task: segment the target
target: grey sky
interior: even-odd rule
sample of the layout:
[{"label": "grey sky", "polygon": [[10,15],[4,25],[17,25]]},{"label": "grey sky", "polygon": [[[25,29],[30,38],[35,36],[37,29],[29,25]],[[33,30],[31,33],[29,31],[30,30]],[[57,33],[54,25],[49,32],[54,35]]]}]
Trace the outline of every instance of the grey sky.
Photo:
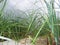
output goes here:
[{"label": "grey sky", "polygon": [[[18,9],[23,10],[34,8],[38,7],[42,7],[43,6],[41,5],[46,6],[45,5],[43,2],[44,1],[42,0],[38,1],[40,0],[10,0],[8,2],[9,7],[10,6],[12,6]],[[58,8],[57,4],[55,2],[55,7]],[[58,4],[58,0],[54,0],[57,2]],[[40,1],[42,1],[42,3],[43,3],[42,5],[41,3]],[[34,4],[36,1],[37,3],[34,5]],[[46,0],[48,1],[50,0]]]}]

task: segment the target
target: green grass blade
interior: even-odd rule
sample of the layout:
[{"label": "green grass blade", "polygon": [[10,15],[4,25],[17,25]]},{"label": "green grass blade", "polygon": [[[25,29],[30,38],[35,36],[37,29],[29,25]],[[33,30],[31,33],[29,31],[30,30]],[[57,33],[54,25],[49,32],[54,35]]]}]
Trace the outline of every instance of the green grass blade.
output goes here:
[{"label": "green grass blade", "polygon": [[34,39],[33,40],[32,44],[35,43],[36,40],[40,32],[44,26],[46,22],[47,21],[45,21],[40,28],[37,33]]}]

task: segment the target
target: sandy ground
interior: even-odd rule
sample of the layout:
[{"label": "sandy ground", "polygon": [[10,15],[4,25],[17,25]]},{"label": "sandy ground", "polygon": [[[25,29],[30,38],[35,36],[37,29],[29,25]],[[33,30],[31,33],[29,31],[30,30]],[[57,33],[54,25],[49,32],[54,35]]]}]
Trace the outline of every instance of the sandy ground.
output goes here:
[{"label": "sandy ground", "polygon": [[[22,39],[18,42],[14,41],[15,40],[8,41],[0,42],[0,45],[31,45],[31,40],[28,38],[24,38],[26,39]],[[46,39],[40,39],[42,38],[38,39],[37,40],[35,44],[36,45],[48,45],[46,43]]]},{"label": "sandy ground", "polygon": [[31,40],[29,39],[23,39],[18,42],[14,41],[15,40],[8,41],[0,42],[0,45],[31,45],[30,42],[31,44]]}]

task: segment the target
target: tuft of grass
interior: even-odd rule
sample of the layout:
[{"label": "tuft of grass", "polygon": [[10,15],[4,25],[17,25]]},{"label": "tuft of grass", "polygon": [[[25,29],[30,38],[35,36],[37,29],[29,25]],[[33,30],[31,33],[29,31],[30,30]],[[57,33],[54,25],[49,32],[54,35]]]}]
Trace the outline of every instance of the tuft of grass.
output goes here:
[{"label": "tuft of grass", "polygon": [[[24,12],[23,13],[21,16],[20,14],[16,14],[19,15],[17,18],[16,15],[15,15],[16,13],[14,12],[15,14],[13,14],[11,13],[11,14],[9,14],[9,15],[4,13],[3,11],[6,4],[6,0],[2,9],[2,11],[0,11],[0,12],[2,12],[0,16],[0,36],[4,36],[4,37],[10,38],[14,40],[20,40],[20,39],[30,36],[32,38],[32,44],[35,43],[36,39],[41,36],[47,36],[48,39],[50,44],[50,45],[52,45],[52,38],[51,38],[52,36],[54,37],[56,44],[56,45],[58,45],[58,37],[59,37],[59,34],[58,35],[59,31],[58,30],[59,29],[59,26],[57,24],[60,21],[59,19],[56,18],[56,13],[55,13],[55,9],[54,9],[54,0],[51,0],[49,4],[46,0],[44,0],[45,3],[48,11],[48,13],[47,14],[43,15],[45,13],[43,12],[43,14],[41,13],[41,10],[40,11],[34,10],[31,13],[28,13],[28,10],[27,13]],[[14,18],[10,18],[10,16],[14,15]],[[58,19],[59,21],[57,22]],[[6,15],[5,17],[4,15]],[[19,11],[21,13],[21,12]],[[7,12],[7,13],[9,13]],[[26,14],[24,15],[24,14]],[[1,15],[3,15],[1,16]],[[39,9],[38,9],[39,10]],[[12,11],[13,12],[13,11]],[[17,11],[16,11],[17,12]],[[28,14],[27,13],[28,13]],[[8,16],[7,15],[8,15]],[[25,17],[26,16],[26,17]],[[8,18],[7,17],[8,17]],[[7,19],[6,18],[7,18]]]}]

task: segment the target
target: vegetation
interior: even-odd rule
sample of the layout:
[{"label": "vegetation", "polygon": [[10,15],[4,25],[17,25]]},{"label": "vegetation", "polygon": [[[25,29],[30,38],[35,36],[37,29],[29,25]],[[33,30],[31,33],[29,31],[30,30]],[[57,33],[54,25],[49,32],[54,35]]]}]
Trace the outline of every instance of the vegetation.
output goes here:
[{"label": "vegetation", "polygon": [[[14,18],[10,18],[11,15],[13,15],[13,14],[9,14],[7,19],[7,15],[5,16],[4,17],[5,13],[3,12],[4,6],[5,8],[6,2],[8,0],[6,0],[2,9],[0,12],[0,35],[6,37],[10,38],[14,40],[18,40],[29,36],[32,38],[32,44],[35,43],[36,39],[41,36],[46,36],[48,39],[50,45],[54,44],[52,43],[52,39],[53,37],[56,43],[56,45],[58,45],[59,31],[59,24],[58,24],[60,20],[58,18],[57,20],[56,13],[54,7],[54,0],[51,0],[49,4],[46,0],[44,0],[44,1],[46,5],[48,12],[49,13],[45,14],[43,12],[43,15],[39,9],[35,10],[31,10],[33,11],[30,13],[26,12],[28,13],[23,12],[24,14],[25,15],[21,15],[18,17],[15,16]],[[37,12],[37,10],[38,10],[38,11]],[[17,13],[17,15],[18,15],[18,14]],[[10,16],[9,17],[9,15],[10,15]],[[25,17],[22,17],[23,16]]]}]

